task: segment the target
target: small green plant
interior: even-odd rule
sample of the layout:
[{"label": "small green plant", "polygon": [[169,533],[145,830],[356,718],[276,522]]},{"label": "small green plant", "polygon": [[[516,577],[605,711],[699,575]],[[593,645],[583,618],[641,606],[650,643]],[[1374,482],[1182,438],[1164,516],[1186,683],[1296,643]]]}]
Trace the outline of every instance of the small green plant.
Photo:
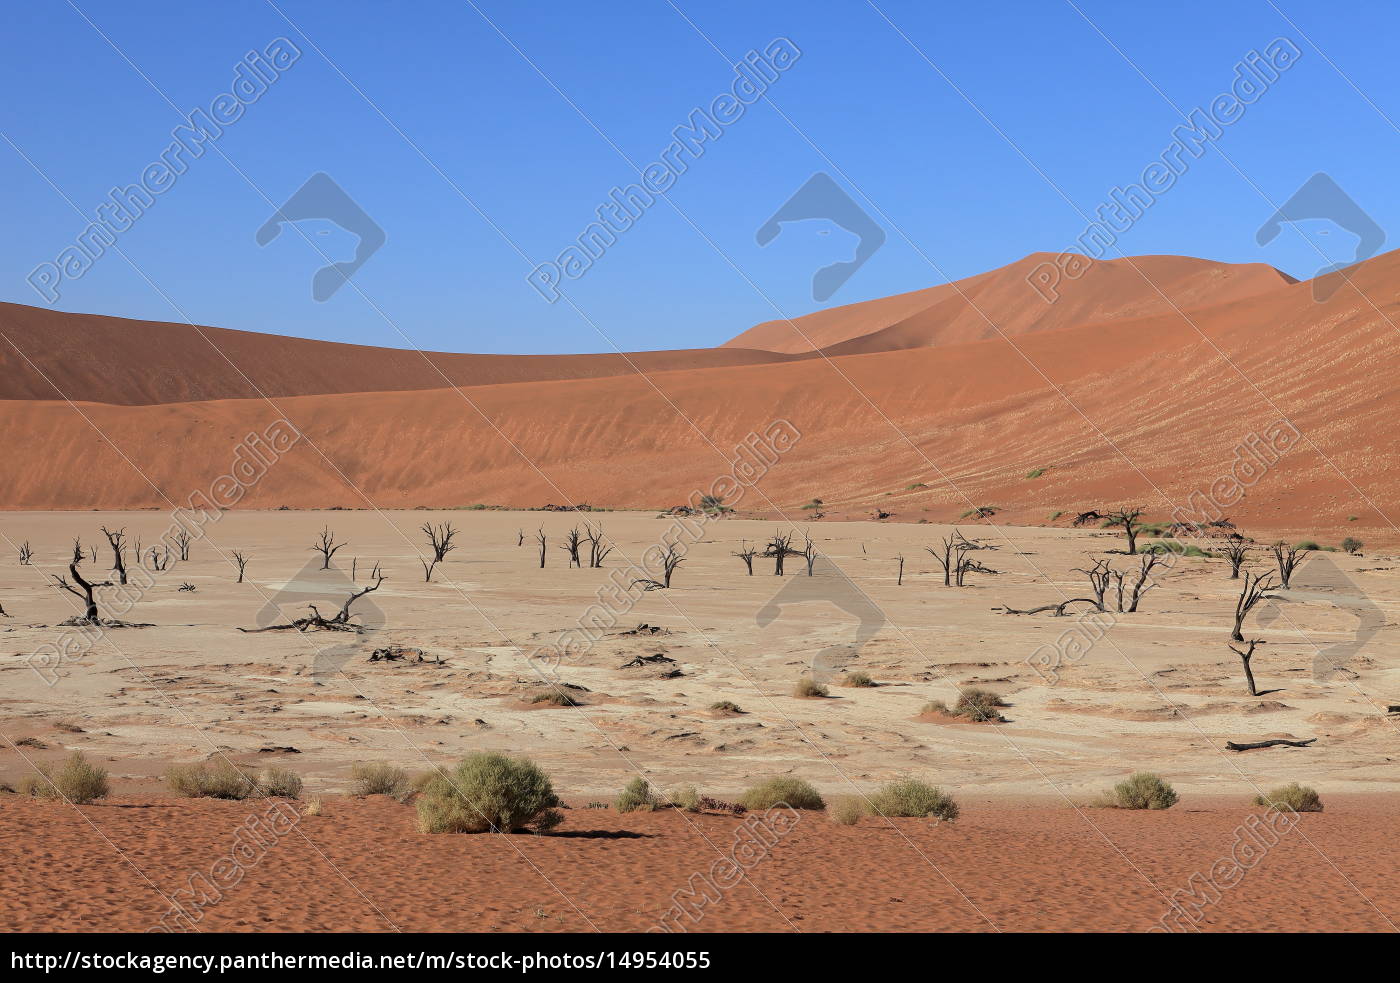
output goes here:
[{"label": "small green plant", "polygon": [[426,833],[474,833],[491,831],[510,832],[529,829],[538,832],[547,832],[563,821],[563,815],[557,809],[560,803],[547,776],[531,760],[487,752],[477,752],[467,756],[451,772],[439,772],[428,782],[417,801],[419,829]]},{"label": "small green plant", "polygon": [[1217,554],[1204,550],[1193,544],[1184,544],[1178,541],[1172,540],[1170,541],[1156,541],[1141,548],[1138,552],[1164,554],[1168,552],[1185,557],[1214,558]]},{"label": "small green plant", "polygon": [[1036,479],[1046,474],[1047,468],[1041,467],[1042,468],[1037,468],[1030,471],[1025,475],[1025,479],[1030,480]]},{"label": "small green plant", "polygon": [[849,826],[855,825],[865,816],[869,814],[869,809],[865,801],[860,796],[841,796],[828,804],[827,811],[827,816],[831,821],[840,825]]},{"label": "small green plant", "polygon": [[1348,536],[1342,540],[1341,546],[1343,550],[1349,554],[1355,555],[1365,546],[1361,540]]},{"label": "small green plant", "polygon": [[1117,808],[1139,810],[1161,810],[1169,808],[1177,803],[1178,796],[1174,789],[1157,774],[1146,772],[1136,772],[1114,787],[1111,801]]},{"label": "small green plant", "polygon": [[914,482],[905,487],[906,491],[925,489],[929,487],[926,483],[920,482]]},{"label": "small green plant", "polygon": [[299,798],[303,787],[303,782],[300,777],[289,769],[275,766],[270,766],[263,771],[258,780],[260,787],[267,796],[295,799]]},{"label": "small green plant", "polygon": [[877,816],[919,818],[931,816],[947,821],[953,821],[958,817],[959,809],[952,797],[938,788],[912,778],[907,778],[894,781],[882,787],[871,798],[871,809]]},{"label": "small green plant", "polygon": [[651,812],[663,804],[650,785],[644,778],[639,776],[630,780],[615,801],[615,806],[618,812],[623,813],[642,811]]},{"label": "small green plant", "polygon": [[1315,541],[1305,540],[1295,544],[1294,548],[1303,551],[1318,551],[1322,549]]},{"label": "small green plant", "polygon": [[722,700],[711,704],[709,709],[713,711],[739,714],[743,712],[739,705],[729,700]]},{"label": "small green plant", "polygon": [[794,689],[793,696],[799,698],[824,698],[829,696],[829,691],[827,687],[815,681],[809,677],[804,676],[799,679]]},{"label": "small green plant", "polygon": [[1295,812],[1323,812],[1323,806],[1319,795],[1315,789],[1294,782],[1255,797],[1254,801],[1255,805],[1290,809]]},{"label": "small green plant", "polygon": [[1050,513],[1048,517],[1048,521],[1055,521],[1063,515],[1065,514],[1063,510],[1057,510]]},{"label": "small green plant", "polygon": [[209,762],[184,765],[173,765],[166,770],[165,777],[168,786],[178,795],[190,798],[212,798],[226,800],[242,800],[258,796],[259,790],[256,775],[252,769],[236,765],[221,757]]},{"label": "small green plant", "polygon": [[959,518],[964,519],[972,517],[977,518],[989,518],[997,514],[998,508],[983,506],[970,509],[960,514]]},{"label": "small green plant", "polygon": [[1007,705],[999,695],[989,690],[977,688],[969,688],[961,691],[953,709],[955,715],[964,716],[975,722],[1003,721],[1004,719],[998,710]]},{"label": "small green plant", "polygon": [[56,800],[61,799],[73,804],[87,804],[106,797],[109,793],[108,773],[105,769],[88,763],[82,752],[74,751],[60,766],[46,765],[39,766],[38,773],[22,783],[22,791],[35,798]]},{"label": "small green plant", "polygon": [[774,777],[746,790],[739,799],[739,804],[748,810],[765,810],[784,803],[793,809],[820,810],[826,807],[823,799],[813,786],[804,780],[791,777]]},{"label": "small green plant", "polygon": [[354,795],[361,797],[380,794],[402,800],[412,789],[408,774],[404,769],[386,762],[362,762],[353,765],[351,771]]},{"label": "small green plant", "polygon": [[877,685],[873,679],[869,674],[862,671],[856,671],[847,675],[844,680],[844,685],[853,688],[872,688]]},{"label": "small green plant", "polygon": [[1357,521],[1359,517],[1355,515],[1348,516],[1348,521],[1354,522]]}]

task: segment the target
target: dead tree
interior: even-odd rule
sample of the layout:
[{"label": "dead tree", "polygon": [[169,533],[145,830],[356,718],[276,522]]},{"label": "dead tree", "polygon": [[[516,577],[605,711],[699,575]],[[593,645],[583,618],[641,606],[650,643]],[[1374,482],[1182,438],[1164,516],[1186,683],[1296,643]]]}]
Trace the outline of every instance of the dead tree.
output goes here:
[{"label": "dead tree", "polygon": [[1102,612],[1106,611],[1105,597],[1113,573],[1107,560],[1095,560],[1093,568],[1075,568],[1075,572],[1084,573],[1089,579],[1092,592],[1094,596],[1092,603]]},{"label": "dead tree", "polygon": [[157,549],[156,547],[152,547],[149,553],[150,566],[154,571],[161,572],[165,571],[168,567],[171,560],[171,554],[168,548]]},{"label": "dead tree", "polygon": [[336,543],[334,534],[326,526],[318,537],[318,541],[311,546],[308,551],[321,553],[323,557],[323,565],[321,569],[329,569],[332,560],[336,552],[348,545],[347,543]]},{"label": "dead tree", "polygon": [[1231,566],[1231,572],[1230,579],[1239,579],[1240,570],[1249,553],[1249,548],[1244,539],[1236,535],[1228,539],[1223,551]]},{"label": "dead tree", "polygon": [[1316,738],[1300,740],[1276,739],[1248,743],[1226,742],[1225,746],[1227,750],[1238,752],[1280,746],[1306,748],[1316,742]]},{"label": "dead tree", "polygon": [[994,573],[998,572],[977,562],[969,554],[979,550],[995,548],[978,542],[966,539],[956,528],[952,534],[943,539],[938,550],[927,546],[926,550],[940,564],[944,573],[944,586],[965,586],[965,575],[972,572]]},{"label": "dead tree", "polygon": [[753,563],[754,557],[758,555],[757,549],[749,544],[745,541],[741,541],[741,545],[740,550],[733,553],[732,555],[742,560],[745,565],[748,576],[753,576]]},{"label": "dead tree", "polygon": [[670,588],[673,574],[677,567],[684,562],[684,557],[677,544],[673,543],[668,545],[666,550],[662,555],[663,579],[659,581],[651,578],[646,578],[633,581],[632,586],[642,586],[645,591]]},{"label": "dead tree", "polygon": [[[1165,562],[1160,553],[1153,552],[1140,556],[1140,564],[1139,575],[1132,589],[1127,612],[1137,612],[1140,597],[1154,585],[1148,582],[1154,569]],[[1119,593],[1118,598],[1119,610],[1123,612],[1122,579],[1119,574]]]},{"label": "dead tree", "polygon": [[546,535],[540,527],[536,535],[538,546],[539,568],[544,569],[546,565],[547,547],[547,539]]},{"label": "dead tree", "polygon": [[1254,678],[1251,667],[1251,660],[1257,645],[1264,643],[1258,639],[1253,639],[1248,641],[1246,650],[1242,651],[1233,645],[1229,645],[1230,650],[1240,657],[1248,688],[1249,695],[1253,697],[1258,695]]},{"label": "dead tree", "polygon": [[905,558],[901,553],[897,557],[898,567],[897,586],[902,586],[902,579],[905,563]]},{"label": "dead tree", "polygon": [[522,527],[518,531],[517,547],[523,546],[525,535]]},{"label": "dead tree", "polygon": [[808,537],[804,535],[804,547],[800,554],[804,558],[806,566],[806,572],[809,577],[813,576],[815,562],[819,555],[812,540]]},{"label": "dead tree", "polygon": [[86,555],[80,540],[75,538],[73,546],[72,563],[81,563],[86,559]]},{"label": "dead tree", "polygon": [[190,533],[182,529],[176,534],[174,538],[180,554],[179,558],[183,562],[189,560],[190,549],[193,538]]},{"label": "dead tree", "polygon": [[583,539],[579,529],[576,525],[566,535],[564,544],[560,548],[569,554],[568,567],[582,567],[580,556],[580,550]]},{"label": "dead tree", "polygon": [[118,575],[118,584],[127,585],[128,579],[125,559],[126,545],[126,538],[124,528],[112,532],[102,525],[101,530],[107,539],[113,552],[113,570]]},{"label": "dead tree", "polygon": [[961,533],[955,529],[951,535],[944,537],[938,550],[931,547],[926,547],[926,551],[941,565],[944,574],[943,583],[945,587],[952,585],[952,578],[956,563],[955,557],[957,552],[958,545],[963,539]]},{"label": "dead tree", "polygon": [[450,521],[437,526],[425,521],[421,529],[428,537],[433,557],[431,561],[421,560],[425,573],[425,582],[430,582],[434,568],[438,563],[443,562],[447,554],[457,547],[453,541],[458,531],[454,529]]},{"label": "dead tree", "polygon": [[584,538],[589,545],[589,567],[599,569],[603,568],[603,562],[613,549],[604,536],[601,526],[595,529],[591,524],[585,523],[586,532]]},{"label": "dead tree", "polygon": [[102,624],[95,596],[95,588],[113,586],[110,581],[95,583],[87,581],[79,572],[79,560],[75,559],[70,565],[69,572],[73,580],[71,585],[66,578],[52,574],[56,587],[73,595],[84,603],[84,615],[80,618],[71,619],[73,623],[97,626]]},{"label": "dead tree", "polygon": [[19,561],[20,565],[31,565],[33,552],[29,542],[25,541],[19,549]]},{"label": "dead tree", "polygon": [[1133,506],[1110,511],[1107,515],[1106,527],[1121,527],[1127,539],[1127,555],[1133,555],[1137,553],[1136,541],[1142,525],[1136,521],[1143,514],[1144,510],[1141,506]]},{"label": "dead tree", "polygon": [[232,556],[237,566],[238,572],[237,583],[243,583],[246,566],[249,558],[238,551],[232,551]]},{"label": "dead tree", "polygon": [[1251,610],[1263,600],[1275,598],[1275,594],[1271,593],[1275,588],[1268,574],[1252,576],[1250,571],[1246,570],[1243,577],[1243,587],[1236,605],[1231,641],[1243,642],[1242,627],[1244,620]]},{"label": "dead tree", "polygon": [[1291,577],[1306,551],[1297,547],[1288,547],[1286,543],[1281,541],[1274,544],[1271,548],[1275,558],[1279,576],[1281,590],[1290,588]]},{"label": "dead tree", "polygon": [[355,601],[379,588],[386,578],[376,567],[375,583],[360,590],[351,593],[336,615],[330,618],[324,618],[315,605],[307,605],[313,614],[287,623],[254,629],[239,628],[241,632],[250,633],[285,630],[296,630],[302,632],[313,630],[360,632],[362,627],[350,621],[351,615],[351,607]]},{"label": "dead tree", "polygon": [[1096,510],[1090,510],[1083,513],[1078,514],[1071,524],[1075,527],[1081,527],[1092,522],[1101,522],[1105,517]]},{"label": "dead tree", "polygon": [[775,532],[773,537],[768,543],[762,555],[766,558],[772,558],[775,562],[774,576],[783,576],[786,556],[802,555],[791,547],[792,535]]}]

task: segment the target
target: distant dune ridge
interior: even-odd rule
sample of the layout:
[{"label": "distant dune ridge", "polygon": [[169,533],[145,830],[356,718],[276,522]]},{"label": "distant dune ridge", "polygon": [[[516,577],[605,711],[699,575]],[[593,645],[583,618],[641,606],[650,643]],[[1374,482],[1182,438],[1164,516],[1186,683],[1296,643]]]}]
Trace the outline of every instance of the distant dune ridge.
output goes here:
[{"label": "distant dune ridge", "polygon": [[1351,280],[1319,305],[1310,288],[1271,268],[1162,255],[1098,263],[1050,305],[1025,281],[1044,254],[951,284],[753,326],[720,348],[618,355],[504,356],[412,352],[0,305],[1,509],[167,507],[226,473],[238,444],[284,415],[305,437],[248,490],[238,507],[538,505],[577,502],[616,507],[677,505],[721,475],[746,436],[784,419],[801,433],[800,443],[745,497],[744,508],[793,510],[818,497],[831,513],[867,515],[877,504],[905,520],[949,521],[975,504],[998,507],[1004,520],[1044,522],[1048,513],[1131,499],[1163,512],[1228,474],[1241,441],[1288,418],[1302,438],[1228,508],[1235,519],[1283,528],[1394,531],[1387,517],[1396,509],[1397,317],[1400,253],[1388,253],[1333,276]]}]

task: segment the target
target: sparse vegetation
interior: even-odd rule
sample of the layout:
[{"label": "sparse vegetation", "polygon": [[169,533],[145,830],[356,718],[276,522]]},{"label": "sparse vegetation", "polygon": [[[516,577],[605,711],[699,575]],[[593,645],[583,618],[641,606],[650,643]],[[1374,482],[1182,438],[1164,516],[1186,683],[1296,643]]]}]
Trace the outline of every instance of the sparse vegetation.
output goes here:
[{"label": "sparse vegetation", "polygon": [[643,811],[650,812],[664,804],[645,778],[639,776],[630,780],[615,801],[615,808],[621,813]]},{"label": "sparse vegetation", "polygon": [[1323,807],[1320,797],[1315,789],[1294,782],[1284,786],[1276,788],[1255,797],[1254,804],[1259,806],[1274,807],[1280,809],[1289,809],[1295,812],[1323,812]]},{"label": "sparse vegetation", "polygon": [[809,677],[804,676],[799,679],[793,691],[793,696],[799,698],[824,698],[829,696],[829,690],[825,685],[818,683]]},{"label": "sparse vegetation", "polygon": [[165,773],[165,780],[172,791],[181,796],[192,798],[212,798],[226,800],[242,800],[256,796],[259,791],[257,780],[252,769],[238,766],[221,757],[212,762],[170,766]]},{"label": "sparse vegetation", "polygon": [[583,705],[569,690],[558,687],[552,687],[534,694],[528,700],[532,705],[545,704],[560,707],[575,707]]},{"label": "sparse vegetation", "polygon": [[887,817],[923,818],[931,816],[946,821],[953,821],[959,816],[959,809],[952,797],[936,787],[912,778],[904,778],[887,784],[871,796],[871,808],[874,814]]},{"label": "sparse vegetation", "polygon": [[729,700],[722,700],[711,704],[709,709],[713,711],[722,712],[734,713],[738,714],[743,712],[739,705]]},{"label": "sparse vegetation", "polygon": [[951,711],[946,702],[939,700],[933,700],[924,704],[921,710],[921,714],[932,714],[951,715]]},{"label": "sparse vegetation", "polygon": [[487,752],[469,754],[450,772],[435,774],[424,788],[417,802],[419,828],[424,833],[447,833],[512,832],[529,829],[538,832],[547,832],[563,821],[563,814],[556,810],[560,803],[549,779],[531,760]]},{"label": "sparse vegetation", "polygon": [[366,762],[353,765],[351,771],[354,795],[361,797],[379,794],[402,800],[410,791],[411,787],[408,774],[404,769],[386,762]]},{"label": "sparse vegetation", "polygon": [[1349,536],[1342,540],[1341,546],[1343,550],[1349,554],[1354,555],[1358,553],[1364,546],[1363,542],[1353,537]]},{"label": "sparse vegetation", "polygon": [[964,519],[973,518],[978,519],[989,518],[995,515],[999,510],[995,507],[983,506],[970,509],[960,514],[958,519]]},{"label": "sparse vegetation", "polygon": [[793,809],[820,810],[825,807],[824,800],[812,785],[804,780],[791,777],[774,777],[746,790],[739,799],[739,804],[748,810],[765,810],[784,803]]},{"label": "sparse vegetation", "polygon": [[1135,772],[1126,780],[1117,784],[1113,790],[1110,804],[1117,808],[1137,810],[1161,810],[1169,808],[1177,803],[1178,796],[1174,789],[1157,774],[1148,772]]},{"label": "sparse vegetation", "polygon": [[833,822],[840,825],[851,826],[856,825],[860,819],[869,814],[869,810],[865,801],[860,796],[842,796],[828,803],[827,812],[827,817]]},{"label": "sparse vegetation", "polygon": [[682,784],[671,790],[667,796],[668,803],[671,807],[690,812],[697,812],[701,809],[703,798],[693,784]]},{"label": "sparse vegetation", "polygon": [[106,797],[110,790],[107,771],[88,762],[82,752],[76,750],[58,766],[42,765],[38,767],[38,773],[22,783],[21,790],[32,797],[43,799],[63,800],[73,804],[87,804]]},{"label": "sparse vegetation", "polygon": [[1036,479],[1044,475],[1048,469],[1044,467],[1040,467],[1032,470],[1026,473],[1025,479],[1030,480]]},{"label": "sparse vegetation", "polygon": [[857,671],[847,675],[843,681],[845,686],[853,688],[872,688],[876,686],[875,682],[869,674],[862,671]]},{"label": "sparse vegetation", "polygon": [[1007,705],[999,695],[991,691],[978,688],[969,688],[961,691],[952,711],[954,715],[966,717],[974,722],[1005,721],[998,709]]},{"label": "sparse vegetation", "polygon": [[303,787],[303,781],[298,775],[289,769],[276,766],[269,766],[263,770],[257,781],[266,796],[295,799],[299,798]]}]

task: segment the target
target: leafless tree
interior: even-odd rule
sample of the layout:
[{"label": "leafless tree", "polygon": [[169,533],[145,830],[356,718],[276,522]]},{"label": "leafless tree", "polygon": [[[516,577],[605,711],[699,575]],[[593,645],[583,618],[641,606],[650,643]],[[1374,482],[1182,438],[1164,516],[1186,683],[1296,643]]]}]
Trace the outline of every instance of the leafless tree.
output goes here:
[{"label": "leafless tree", "polygon": [[1143,507],[1139,506],[1119,508],[1109,512],[1106,517],[1108,527],[1117,527],[1122,528],[1127,539],[1127,554],[1134,556],[1137,552],[1136,540],[1142,525],[1137,521],[1144,511]]},{"label": "leafless tree", "polygon": [[453,541],[458,532],[449,521],[436,526],[426,521],[420,529],[428,536],[429,545],[433,555],[432,560],[421,560],[425,574],[425,582],[430,582],[434,568],[438,563],[443,562],[447,554],[458,547]]},{"label": "leafless tree", "polygon": [[335,536],[326,526],[319,536],[318,540],[308,551],[321,553],[323,557],[323,565],[321,569],[329,569],[332,560],[336,552],[348,545],[347,543],[335,543]]},{"label": "leafless tree", "polygon": [[897,586],[902,586],[902,579],[905,563],[905,558],[902,553],[897,556],[898,567]]},{"label": "leafless tree", "polygon": [[1078,514],[1071,524],[1075,527],[1081,527],[1092,522],[1100,522],[1106,517],[1095,510],[1090,510],[1083,513]]},{"label": "leafless tree", "polygon": [[815,562],[819,555],[812,540],[804,534],[804,546],[800,553],[803,557],[805,561],[807,575],[810,577],[814,575],[814,568]]},{"label": "leafless tree", "polygon": [[775,562],[774,576],[783,576],[786,556],[802,555],[791,547],[792,535],[775,532],[762,554],[765,558],[773,558]]},{"label": "leafless tree", "polygon": [[1258,639],[1252,639],[1247,642],[1247,649],[1242,651],[1233,645],[1229,645],[1230,650],[1240,657],[1245,675],[1250,696],[1258,696],[1255,680],[1251,668],[1251,660],[1257,645],[1264,643]]},{"label": "leafless tree", "polygon": [[171,553],[169,549],[165,547],[157,548],[153,546],[149,552],[150,567],[157,572],[162,572],[167,569],[171,560]]},{"label": "leafless tree", "polygon": [[29,542],[25,541],[19,549],[19,561],[20,565],[31,565],[33,552]]},{"label": "leafless tree", "polygon": [[237,583],[243,583],[246,566],[249,558],[239,551],[232,551],[232,556],[237,566],[238,574]]},{"label": "leafless tree", "polygon": [[1094,596],[1094,602],[1099,611],[1106,611],[1105,597],[1112,575],[1110,564],[1105,560],[1097,559],[1092,568],[1075,568],[1076,572],[1084,573],[1090,582],[1091,590]]},{"label": "leafless tree", "polygon": [[602,568],[603,562],[613,549],[604,536],[601,526],[595,528],[590,524],[586,524],[585,540],[589,545],[589,568]]},{"label": "leafless tree", "polygon": [[1231,640],[1243,643],[1242,625],[1249,612],[1263,600],[1275,598],[1276,594],[1270,593],[1276,588],[1269,574],[1252,576],[1250,571],[1244,570],[1242,590],[1236,606]]},{"label": "leafless tree", "polygon": [[659,581],[654,579],[648,578],[633,581],[633,586],[641,585],[647,591],[670,588],[673,574],[677,567],[684,562],[684,556],[676,543],[670,543],[662,555],[663,579]]},{"label": "leafless tree", "polygon": [[753,559],[758,553],[757,549],[749,544],[745,541],[741,541],[740,549],[731,555],[741,559],[745,565],[748,575],[753,577]]},{"label": "leafless tree", "polygon": [[71,562],[76,563],[82,563],[86,558],[86,554],[79,538],[74,540],[72,558]]},{"label": "leafless tree", "polygon": [[1249,547],[1243,537],[1237,536],[1229,537],[1222,551],[1231,564],[1231,579],[1239,579],[1240,570],[1250,551]]},{"label": "leafless tree", "polygon": [[52,574],[56,587],[73,595],[84,603],[84,614],[81,619],[74,619],[79,622],[96,626],[101,623],[95,592],[96,588],[112,586],[110,581],[95,583],[87,581],[79,571],[80,559],[76,559],[70,564],[69,571],[73,581],[71,585],[66,578]]},{"label": "leafless tree", "polygon": [[1291,578],[1297,566],[1301,561],[1306,551],[1297,547],[1288,547],[1286,543],[1281,541],[1274,544],[1271,548],[1277,564],[1281,590],[1290,588]]},{"label": "leafless tree", "polygon": [[190,549],[193,537],[186,531],[182,529],[173,537],[179,550],[179,557],[182,562],[189,560]]},{"label": "leafless tree", "polygon": [[965,586],[965,579],[968,573],[977,572],[996,574],[995,569],[984,566],[968,554],[981,550],[995,548],[986,544],[968,539],[955,529],[951,535],[944,537],[938,549],[926,547],[926,551],[939,563],[944,571],[944,586]]},{"label": "leafless tree", "polygon": [[255,629],[238,629],[246,633],[285,630],[295,630],[303,632],[311,630],[348,631],[362,631],[361,627],[351,621],[351,607],[355,601],[379,588],[386,578],[376,567],[375,582],[371,585],[351,593],[335,616],[329,618],[323,617],[315,605],[307,605],[313,614],[287,623]]},{"label": "leafless tree", "polygon": [[569,557],[568,566],[572,567],[577,566],[581,568],[580,550],[582,541],[582,536],[579,529],[576,525],[565,535],[565,543],[560,548],[568,553]]},{"label": "leafless tree", "polygon": [[107,539],[113,552],[113,569],[117,575],[119,584],[126,585],[128,581],[125,554],[127,546],[124,528],[114,531],[102,526],[101,531]]},{"label": "leafless tree", "polygon": [[517,547],[522,546],[524,542],[525,535],[522,527],[518,530],[518,534]]},{"label": "leafless tree", "polygon": [[546,565],[547,547],[547,538],[541,527],[536,535],[538,546],[539,568],[543,569]]},{"label": "leafless tree", "polygon": [[[1126,610],[1130,612],[1136,612],[1142,595],[1154,585],[1148,583],[1154,569],[1165,562],[1161,554],[1156,552],[1150,552],[1140,556],[1140,567],[1138,577],[1132,588],[1130,602]],[[1121,575],[1119,581],[1119,610],[1123,612],[1121,580]]]}]

